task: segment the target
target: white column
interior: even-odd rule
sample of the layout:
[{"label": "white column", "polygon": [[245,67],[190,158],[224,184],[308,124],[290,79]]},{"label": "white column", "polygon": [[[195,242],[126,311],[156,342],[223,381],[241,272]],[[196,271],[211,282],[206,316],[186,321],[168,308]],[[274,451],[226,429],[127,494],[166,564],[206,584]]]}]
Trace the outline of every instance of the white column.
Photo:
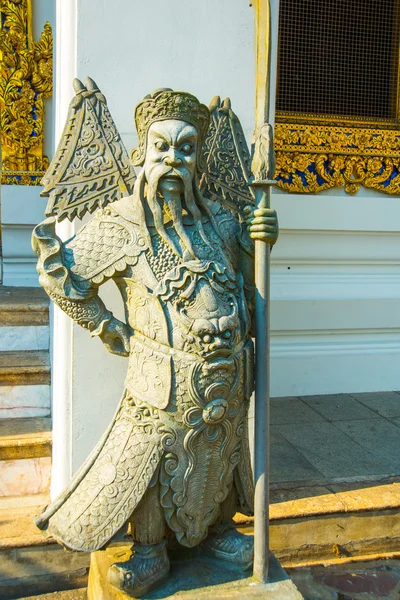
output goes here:
[{"label": "white column", "polygon": [[[59,309],[52,304],[52,398],[53,442],[51,496],[53,500],[70,481],[72,473],[71,424],[72,414],[72,368],[73,362],[72,321]],[[63,129],[70,101],[73,94],[72,81],[76,74],[76,31],[77,9],[76,0],[57,0],[56,11],[55,96],[56,99],[55,134],[57,144]],[[57,226],[57,233],[63,239],[67,239],[73,235],[75,226],[66,219]]]}]

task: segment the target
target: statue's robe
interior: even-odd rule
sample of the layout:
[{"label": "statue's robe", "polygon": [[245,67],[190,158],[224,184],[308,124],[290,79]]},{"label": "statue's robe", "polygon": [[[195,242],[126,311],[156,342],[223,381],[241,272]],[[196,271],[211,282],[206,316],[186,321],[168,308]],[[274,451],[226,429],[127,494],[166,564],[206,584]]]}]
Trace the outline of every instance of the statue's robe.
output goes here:
[{"label": "statue's robe", "polygon": [[[50,218],[36,227],[34,234],[34,247],[39,257],[38,267],[41,283],[54,301],[78,322],[96,312],[98,287],[109,278],[114,279],[124,300],[127,321],[132,331],[129,362],[124,393],[113,422],[94,450],[76,474],[68,488],[45,511],[36,523],[65,546],[74,550],[95,551],[105,546],[131,516],[149,486],[159,482],[160,500],[167,523],[182,545],[193,547],[206,537],[208,528],[218,520],[221,504],[235,486],[241,513],[252,514],[253,490],[247,431],[248,404],[253,390],[253,344],[250,334],[249,303],[253,292],[252,283],[241,268],[241,253],[251,252],[251,243],[244,226],[230,213],[215,203],[210,204],[215,224],[203,216],[203,226],[210,244],[205,243],[194,223],[184,216],[184,227],[192,242],[196,258],[185,251],[180,259],[149,224],[154,253],[148,249],[129,197],[96,212],[93,219],[71,240],[63,244],[54,234],[54,223]],[[182,245],[170,222],[165,227],[177,246]]]}]

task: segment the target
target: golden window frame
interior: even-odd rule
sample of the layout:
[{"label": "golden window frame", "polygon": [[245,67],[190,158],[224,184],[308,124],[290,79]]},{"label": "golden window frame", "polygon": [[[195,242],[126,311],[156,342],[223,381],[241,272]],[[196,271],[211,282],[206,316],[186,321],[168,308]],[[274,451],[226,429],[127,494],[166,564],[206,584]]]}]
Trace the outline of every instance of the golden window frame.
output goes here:
[{"label": "golden window frame", "polygon": [[[278,111],[276,115],[275,131],[276,173],[277,187],[286,192],[301,194],[315,194],[334,188],[344,188],[347,193],[355,195],[362,187],[392,195],[400,195],[400,76],[397,76],[397,86],[396,119],[363,118],[342,116],[309,114]],[[400,39],[399,42],[399,61],[398,74],[400,73]]]}]

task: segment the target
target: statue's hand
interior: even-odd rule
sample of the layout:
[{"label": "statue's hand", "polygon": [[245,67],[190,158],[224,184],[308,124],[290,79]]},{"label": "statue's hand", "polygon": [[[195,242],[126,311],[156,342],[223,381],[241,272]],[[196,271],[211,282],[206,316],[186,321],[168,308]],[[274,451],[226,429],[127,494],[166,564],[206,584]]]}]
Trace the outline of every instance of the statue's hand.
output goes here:
[{"label": "statue's hand", "polygon": [[252,239],[264,241],[272,246],[276,243],[279,233],[279,228],[277,214],[275,210],[270,208],[262,208],[256,209],[251,206],[246,206],[244,210],[246,222],[250,236]]},{"label": "statue's hand", "polygon": [[125,357],[129,356],[130,340],[130,334],[128,326],[114,317],[105,324],[102,331],[99,336],[107,350],[111,353]]}]

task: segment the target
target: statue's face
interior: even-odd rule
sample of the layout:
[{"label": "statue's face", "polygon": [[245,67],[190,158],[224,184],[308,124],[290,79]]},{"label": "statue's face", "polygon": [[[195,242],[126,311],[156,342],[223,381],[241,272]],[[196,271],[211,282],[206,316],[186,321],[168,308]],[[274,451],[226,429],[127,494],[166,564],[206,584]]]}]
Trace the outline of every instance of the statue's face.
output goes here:
[{"label": "statue's face", "polygon": [[165,192],[174,193],[184,191],[184,182],[180,174],[187,178],[194,180],[196,164],[198,133],[195,127],[184,121],[172,119],[153,123],[148,130],[147,147],[144,168],[146,179],[150,181],[152,172],[156,169],[161,172],[158,187],[161,194]]}]

